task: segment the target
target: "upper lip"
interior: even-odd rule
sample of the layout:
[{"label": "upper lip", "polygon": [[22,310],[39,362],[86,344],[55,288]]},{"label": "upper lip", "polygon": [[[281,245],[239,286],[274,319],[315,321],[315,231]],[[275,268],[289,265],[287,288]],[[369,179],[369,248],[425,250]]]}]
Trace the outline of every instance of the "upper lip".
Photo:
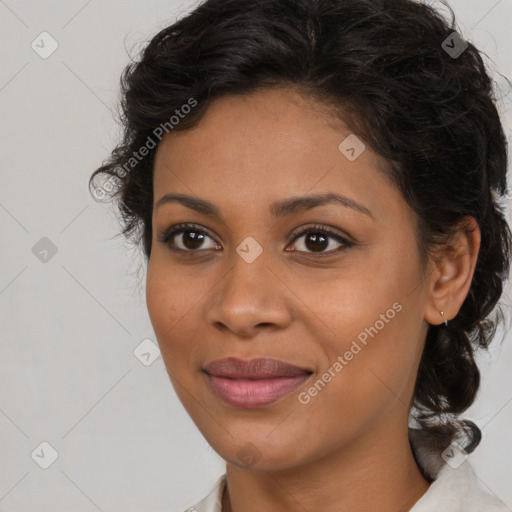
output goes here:
[{"label": "upper lip", "polygon": [[246,361],[233,357],[229,357],[210,362],[203,368],[207,373],[214,376],[237,379],[259,379],[296,376],[309,374],[313,372],[284,362],[276,359],[268,358],[257,358]]}]

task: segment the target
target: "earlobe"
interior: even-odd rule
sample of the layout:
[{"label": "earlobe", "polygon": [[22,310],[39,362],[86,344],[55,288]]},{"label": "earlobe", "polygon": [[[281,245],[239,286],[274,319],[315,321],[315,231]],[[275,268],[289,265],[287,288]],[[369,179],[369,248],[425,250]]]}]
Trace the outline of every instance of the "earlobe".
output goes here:
[{"label": "earlobe", "polygon": [[440,250],[431,273],[428,289],[427,307],[425,313],[425,321],[432,325],[446,324],[457,315],[469,291],[477,262],[480,245],[481,235],[477,222],[473,217],[464,217],[452,241]]}]

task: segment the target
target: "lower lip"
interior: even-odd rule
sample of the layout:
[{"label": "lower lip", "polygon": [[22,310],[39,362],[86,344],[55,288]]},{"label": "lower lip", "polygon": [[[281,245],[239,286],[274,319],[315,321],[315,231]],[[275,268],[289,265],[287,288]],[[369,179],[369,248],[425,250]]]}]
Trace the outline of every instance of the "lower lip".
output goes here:
[{"label": "lower lip", "polygon": [[271,404],[280,398],[291,393],[305,382],[309,378],[310,374],[306,374],[293,377],[283,377],[264,379],[234,379],[215,376],[207,374],[210,383],[213,389],[222,400],[233,407],[244,408],[255,408]]}]

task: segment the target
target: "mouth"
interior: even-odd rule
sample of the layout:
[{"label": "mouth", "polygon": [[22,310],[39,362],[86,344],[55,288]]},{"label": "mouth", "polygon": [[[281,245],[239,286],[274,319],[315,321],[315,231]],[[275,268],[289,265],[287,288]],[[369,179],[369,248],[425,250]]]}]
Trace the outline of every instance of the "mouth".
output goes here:
[{"label": "mouth", "polygon": [[275,359],[261,358],[245,361],[234,358],[225,358],[208,363],[203,369],[207,376],[211,388],[221,400],[231,406],[239,408],[256,408],[271,404],[281,398],[290,394],[305,382],[313,372]]}]

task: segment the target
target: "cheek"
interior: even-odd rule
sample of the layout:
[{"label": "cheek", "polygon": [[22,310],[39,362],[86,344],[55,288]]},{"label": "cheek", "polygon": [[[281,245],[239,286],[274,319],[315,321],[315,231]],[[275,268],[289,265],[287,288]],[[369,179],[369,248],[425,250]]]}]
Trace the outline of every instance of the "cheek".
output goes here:
[{"label": "cheek", "polygon": [[[375,321],[358,331],[364,335],[358,338],[357,335],[339,339],[336,347],[329,347],[328,354],[329,363],[320,369],[315,381],[301,391],[297,418],[302,417],[300,424],[307,423],[316,434],[312,436],[306,435],[309,443],[317,443],[319,438],[329,439],[333,442],[350,439],[364,429],[385,416],[397,414],[407,416],[410,397],[413,391],[419,355],[418,346],[415,339],[406,339],[407,321],[404,316],[405,307],[383,326]],[[327,441],[325,448],[331,447]]]},{"label": "cheek", "polygon": [[202,327],[198,317],[205,303],[210,298],[209,291],[212,287],[192,268],[180,268],[176,266],[171,266],[164,256],[155,254],[155,258],[149,262],[146,283],[146,300],[149,317],[160,348],[165,366],[175,374],[185,373],[185,369],[192,367],[202,344],[196,342],[200,337],[198,330]]},{"label": "cheek", "polygon": [[146,282],[146,303],[151,322],[156,335],[161,343],[160,337],[165,327],[172,325],[172,321],[178,312],[178,309],[173,298],[172,290],[174,289],[172,281],[161,272],[156,264],[152,262],[148,267],[148,272]]},{"label": "cheek", "polygon": [[[418,269],[412,260],[407,261],[385,257],[372,263],[366,259],[364,267],[345,274],[336,280],[326,280],[321,282],[319,287],[301,287],[301,295],[310,299],[309,305],[316,315],[311,315],[311,329],[323,347],[324,352],[316,386],[304,389],[303,402],[308,402],[314,417],[322,417],[321,410],[332,407],[333,423],[347,422],[347,412],[354,416],[348,421],[355,426],[389,407],[398,400],[407,404],[414,385],[416,372],[422,347],[421,317],[418,296],[409,292],[418,278]],[[318,336],[321,329],[316,326],[320,326],[326,337]]]},{"label": "cheek", "polygon": [[187,314],[191,309],[194,302],[194,286],[184,286],[183,277],[179,272],[171,269],[161,256],[152,254],[148,269],[146,283],[146,300],[148,312],[154,331],[162,348],[166,346],[167,342],[174,337],[175,332],[187,319]]},{"label": "cheek", "polygon": [[[368,257],[364,254],[354,252],[347,258],[342,267],[327,271],[314,272],[307,270],[295,275],[285,275],[284,279],[293,287],[294,296],[299,298],[296,304],[311,321],[311,328],[324,329],[327,338],[337,351],[345,350],[344,342],[377,323],[380,331],[384,325],[387,327],[397,314],[392,304],[402,301],[405,288],[403,284],[409,273],[413,273],[413,269],[405,268],[403,264],[384,255],[382,250],[378,255]],[[379,315],[385,315],[384,324]]]}]

